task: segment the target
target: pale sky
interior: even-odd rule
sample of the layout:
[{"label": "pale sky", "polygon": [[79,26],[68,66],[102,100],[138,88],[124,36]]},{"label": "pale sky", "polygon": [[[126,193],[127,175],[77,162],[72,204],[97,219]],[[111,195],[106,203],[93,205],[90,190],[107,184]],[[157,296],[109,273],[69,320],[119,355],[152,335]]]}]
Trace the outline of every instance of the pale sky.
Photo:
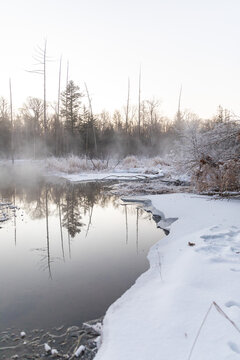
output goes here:
[{"label": "pale sky", "polygon": [[180,86],[183,85],[182,108],[191,110],[203,117],[213,116],[219,104],[240,115],[240,0],[91,0],[2,0],[0,4],[1,51],[0,62],[0,96],[9,97],[8,81],[11,76],[14,107],[20,107],[28,96],[42,97],[42,80],[40,76],[27,73],[27,69],[34,69],[34,48],[38,45],[42,46],[47,37],[47,51],[56,61],[49,64],[47,70],[47,100],[52,101],[57,99],[58,79],[58,59],[63,55],[62,91],[66,81],[66,64],[69,59],[69,77],[84,90],[84,82],[87,83],[92,99],[94,112],[99,112],[103,109],[111,111],[126,104],[128,76],[131,82],[130,102],[136,104],[138,97],[138,76],[140,64],[142,69],[142,99],[156,98],[161,100],[161,110],[164,115],[173,116],[176,112]]}]

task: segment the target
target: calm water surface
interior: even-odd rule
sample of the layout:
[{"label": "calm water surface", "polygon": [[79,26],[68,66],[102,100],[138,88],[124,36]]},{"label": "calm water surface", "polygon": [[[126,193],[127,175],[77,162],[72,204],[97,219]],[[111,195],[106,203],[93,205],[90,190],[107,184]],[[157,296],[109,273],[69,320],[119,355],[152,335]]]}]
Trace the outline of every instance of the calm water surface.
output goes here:
[{"label": "calm water surface", "polygon": [[9,201],[18,206],[16,210],[4,206],[0,207],[0,217],[4,211],[11,219],[0,224],[0,330],[12,327],[23,329],[46,328],[63,325],[79,325],[83,322],[102,316],[110,305],[127,290],[148,267],[147,255],[149,248],[163,236],[163,232],[157,228],[150,215],[134,205],[125,205],[117,198],[104,195],[100,186],[92,184],[82,185],[60,184],[48,184],[42,180],[33,184],[0,186],[0,201]]}]

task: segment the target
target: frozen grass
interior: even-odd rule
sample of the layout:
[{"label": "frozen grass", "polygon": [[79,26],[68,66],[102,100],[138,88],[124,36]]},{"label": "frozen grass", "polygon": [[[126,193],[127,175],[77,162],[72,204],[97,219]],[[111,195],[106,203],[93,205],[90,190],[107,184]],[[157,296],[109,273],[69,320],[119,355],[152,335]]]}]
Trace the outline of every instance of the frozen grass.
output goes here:
[{"label": "frozen grass", "polygon": [[86,160],[87,159],[80,158],[72,155],[66,158],[57,158],[53,157],[47,159],[47,169],[62,172],[71,173],[75,173],[81,171],[87,171],[92,170],[92,165],[89,164]]},{"label": "frozen grass", "polygon": [[57,158],[53,157],[47,159],[47,164],[46,166],[48,170],[67,173],[71,174],[75,173],[84,172],[90,172],[95,170],[100,171],[105,170],[109,167],[108,166],[107,162],[98,159],[92,160],[71,155],[71,156],[64,158]]},{"label": "frozen grass", "polygon": [[133,156],[128,156],[121,161],[120,166],[127,169],[130,168],[143,168],[141,167],[148,168],[155,167],[159,168],[171,165],[162,158],[158,156],[153,158],[144,158],[146,157],[141,158],[131,155]]},{"label": "frozen grass", "polygon": [[122,160],[121,163],[122,167],[127,168],[137,168],[141,166],[142,164],[140,166],[140,159],[139,159],[135,156],[128,156]]},{"label": "frozen grass", "polygon": [[46,166],[48,170],[65,173],[72,174],[77,173],[97,171],[102,172],[114,170],[122,170],[141,169],[142,172],[146,171],[146,173],[162,169],[164,167],[169,166],[169,164],[160,157],[148,158],[140,158],[136,156],[128,156],[121,160],[112,159],[108,160],[89,159],[72,155],[65,158],[48,158]]},{"label": "frozen grass", "polygon": [[170,163],[166,161],[162,158],[158,156],[150,159],[151,166],[170,166]]}]

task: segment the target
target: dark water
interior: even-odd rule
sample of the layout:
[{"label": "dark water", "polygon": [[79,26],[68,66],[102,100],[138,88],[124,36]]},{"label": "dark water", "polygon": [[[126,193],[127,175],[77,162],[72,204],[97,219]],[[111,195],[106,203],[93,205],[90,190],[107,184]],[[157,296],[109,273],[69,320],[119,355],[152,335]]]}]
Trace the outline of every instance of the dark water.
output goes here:
[{"label": "dark water", "polygon": [[31,184],[11,184],[7,186],[0,186],[0,201],[10,201],[18,207],[14,210],[7,205],[0,207],[0,219],[3,212],[11,219],[0,224],[0,330],[13,327],[25,330],[36,328],[47,328],[63,325],[79,325],[84,321],[96,318],[103,315],[111,303],[123,294],[148,267],[147,255],[149,248],[163,236],[163,232],[157,228],[150,215],[134,205],[125,205],[117,198],[104,195],[100,186],[92,184],[83,185],[59,184],[48,184],[42,180]]}]

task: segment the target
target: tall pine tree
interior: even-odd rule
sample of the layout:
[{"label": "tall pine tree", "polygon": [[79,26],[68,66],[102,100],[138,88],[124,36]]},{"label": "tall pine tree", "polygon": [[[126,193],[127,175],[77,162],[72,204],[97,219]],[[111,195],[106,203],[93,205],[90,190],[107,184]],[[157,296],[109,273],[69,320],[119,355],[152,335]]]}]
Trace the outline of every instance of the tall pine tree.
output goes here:
[{"label": "tall pine tree", "polygon": [[66,87],[65,91],[62,92],[61,97],[61,101],[62,105],[61,110],[61,115],[64,117],[65,121],[65,126],[68,131],[69,131],[73,136],[78,125],[79,119],[80,118],[79,113],[81,105],[81,99],[84,95],[80,92],[80,88],[71,80],[72,81],[69,81]]}]

